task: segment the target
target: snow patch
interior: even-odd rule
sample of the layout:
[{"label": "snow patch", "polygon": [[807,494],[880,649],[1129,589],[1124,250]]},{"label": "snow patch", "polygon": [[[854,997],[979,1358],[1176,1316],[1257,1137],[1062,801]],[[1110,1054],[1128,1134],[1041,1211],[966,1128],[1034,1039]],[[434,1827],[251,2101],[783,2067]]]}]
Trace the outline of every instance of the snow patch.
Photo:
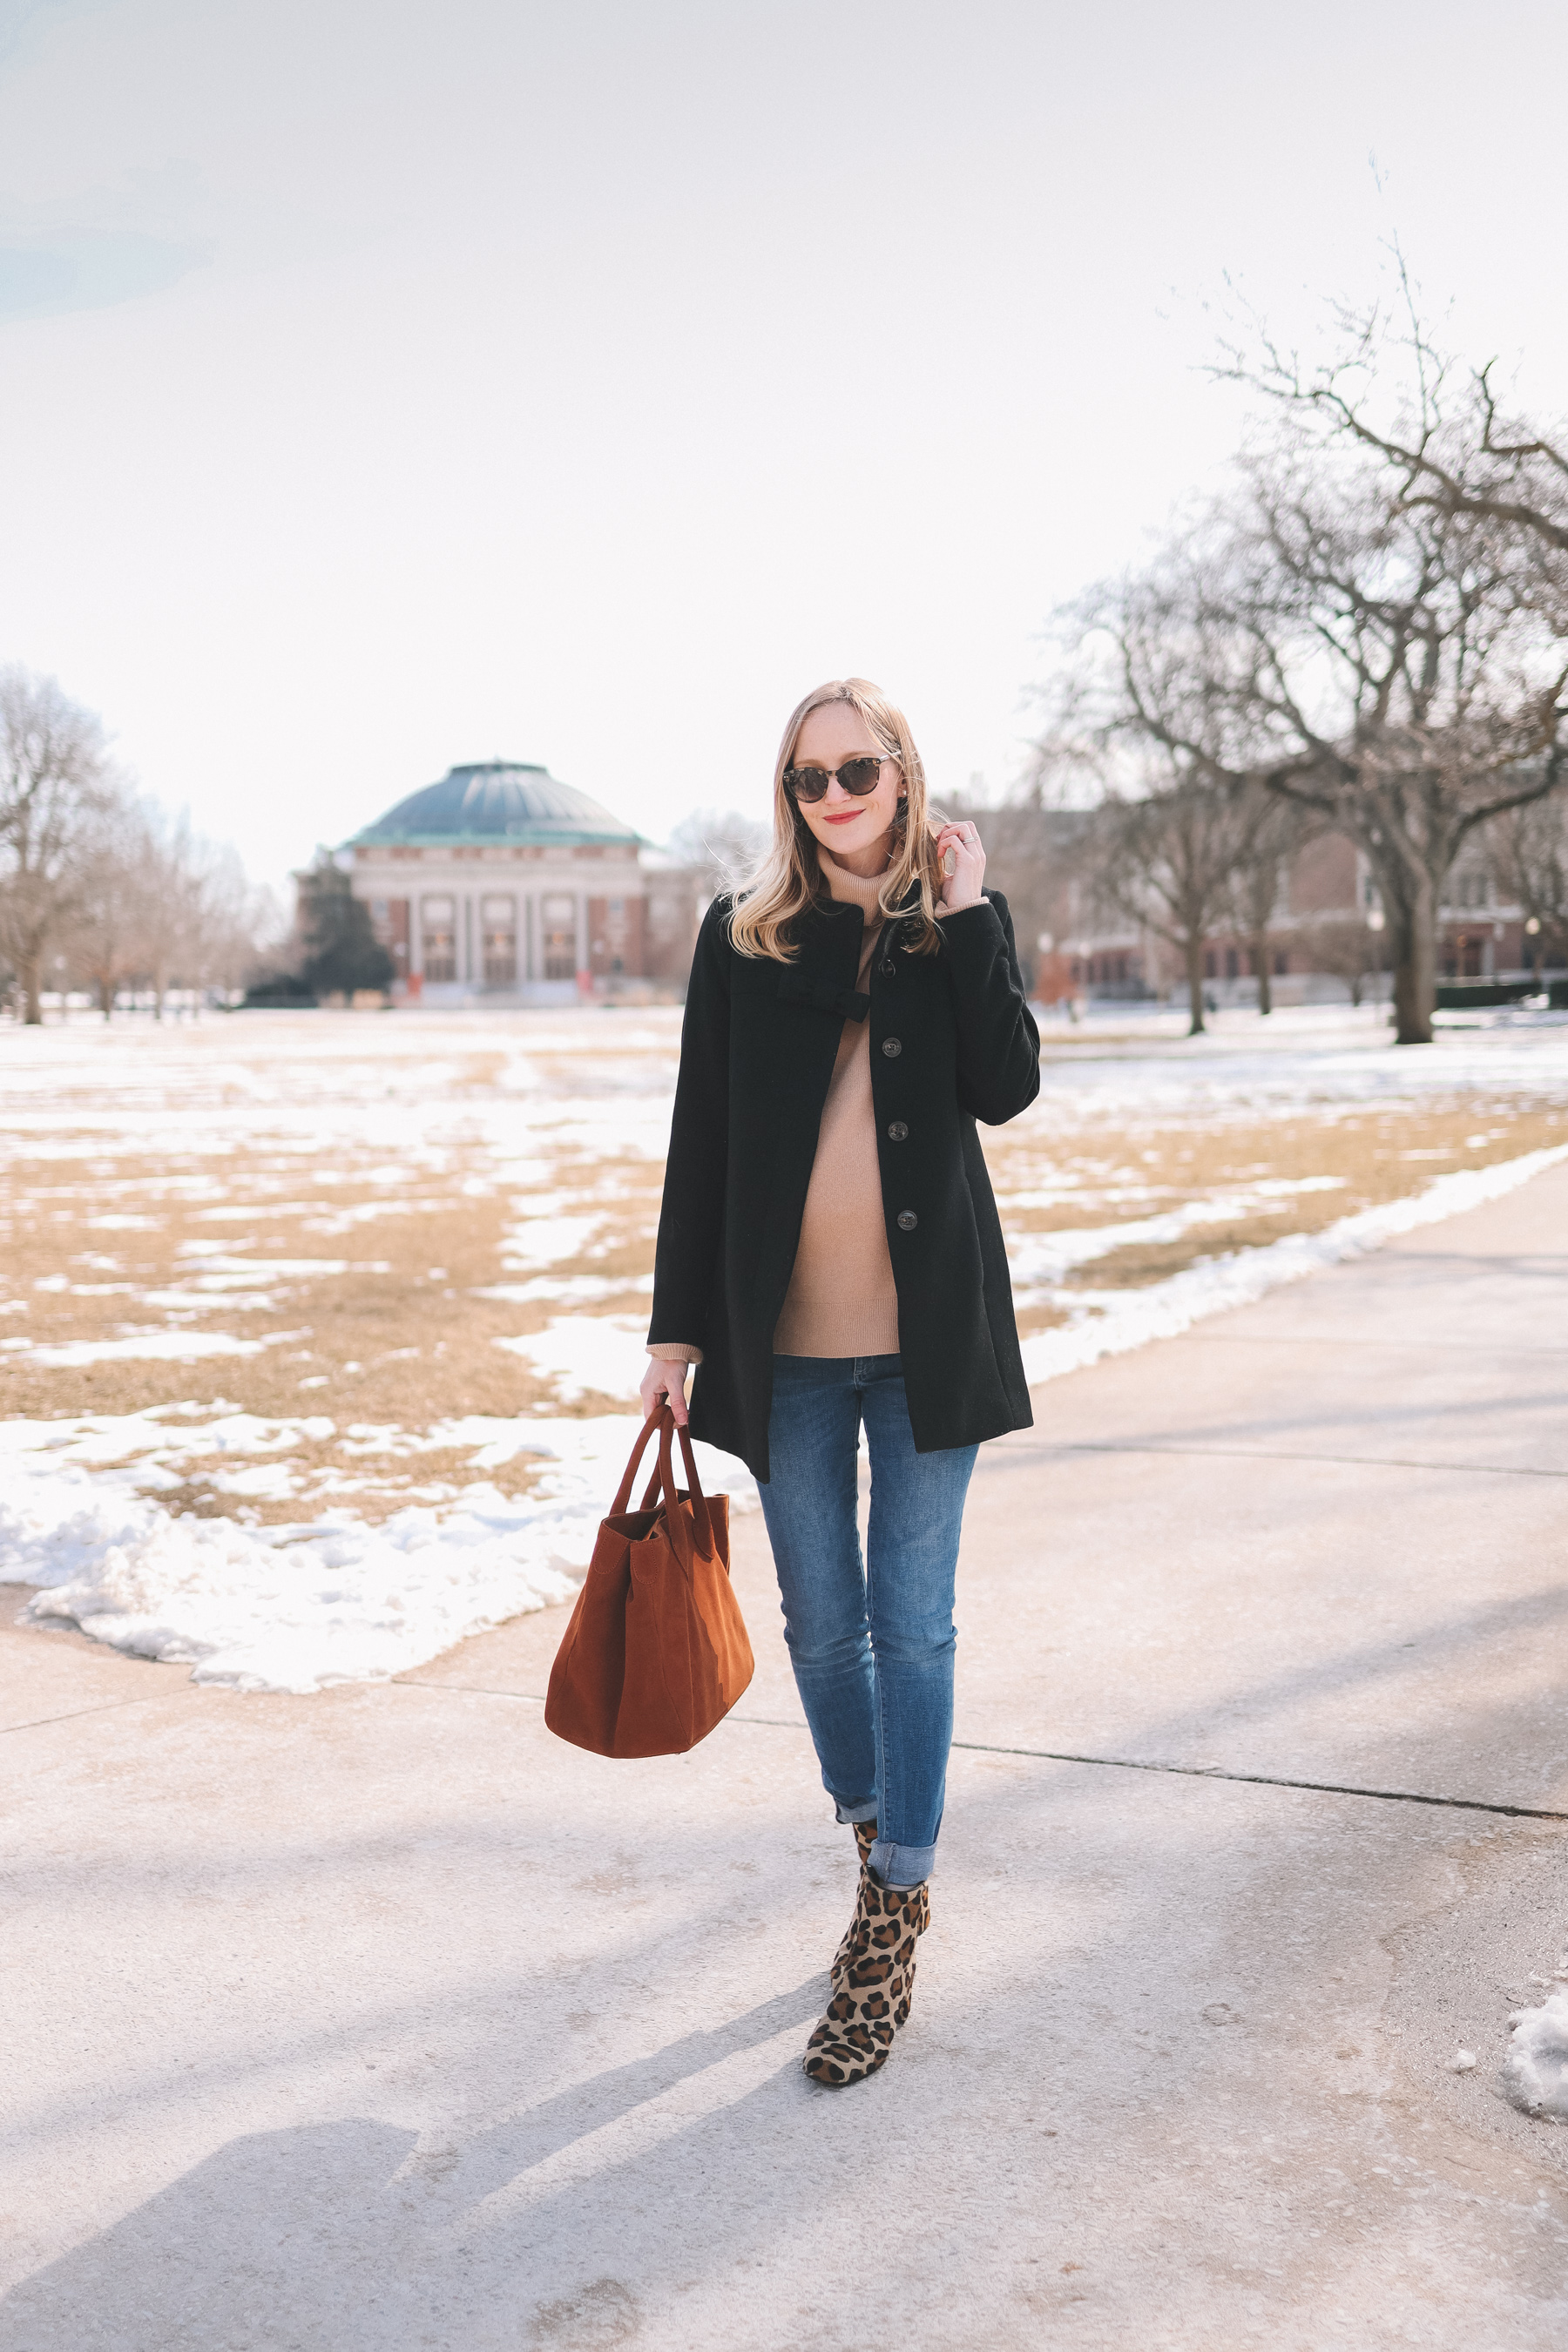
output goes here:
[{"label": "snow patch", "polygon": [[571,1403],[591,1391],[613,1397],[636,1395],[646,1364],[646,1317],[599,1318],[575,1316],[554,1318],[542,1333],[499,1339],[495,1344],[530,1361],[540,1373],[552,1380],[560,1402]]},{"label": "snow patch", "polygon": [[[1276,1286],[1375,1249],[1390,1239],[1506,1195],[1544,1170],[1568,1159],[1568,1146],[1553,1146],[1482,1169],[1462,1171],[1437,1179],[1421,1193],[1343,1218],[1316,1234],[1291,1234],[1256,1248],[1223,1255],[1139,1290],[1079,1294],[1079,1319],[1066,1327],[1032,1336],[1021,1343],[1026,1380],[1034,1386],[1159,1339],[1175,1336],[1209,1316],[1253,1302]],[[1075,1242],[1079,1235],[1040,1236],[1042,1242]]]},{"label": "snow patch", "polygon": [[578,1256],[601,1223],[597,1217],[576,1215],[535,1215],[510,1231],[505,1241],[505,1259],[510,1268],[541,1267]]},{"label": "snow patch", "polygon": [[1560,1983],[1542,2005],[1516,2013],[1508,2053],[1501,2073],[1501,2085],[1509,2100],[1523,2113],[1542,2120],[1568,2124],[1568,1983]]},{"label": "snow patch", "polygon": [[7,1350],[24,1354],[29,1366],[76,1367],[118,1360],[186,1360],[216,1356],[252,1356],[276,1343],[275,1339],[246,1340],[228,1334],[167,1329],[113,1339],[89,1339],[40,1346],[22,1339],[0,1343]]},{"label": "snow patch", "polygon": [[[528,1453],[546,1463],[529,1496],[510,1499],[479,1476],[442,1507],[408,1507],[377,1528],[336,1509],[308,1524],[267,1528],[172,1514],[134,1490],[129,1472],[88,1467],[101,1445],[134,1433],[75,1427],[77,1444],[59,1444],[60,1423],[30,1423],[8,1433],[6,1493],[0,1508],[0,1580],[40,1586],[22,1622],[66,1621],[125,1653],[192,1665],[194,1679],[244,1690],[308,1693],[339,1682],[382,1679],[409,1670],[472,1634],[516,1615],[572,1598],[640,1423],[636,1415],[610,1415],[584,1421],[469,1421],[447,1426],[438,1440],[474,1447],[476,1471]],[[699,1444],[700,1476],[740,1509],[755,1503],[754,1484],[739,1462]],[[211,1452],[213,1430],[149,1431],[150,1416],[122,1416],[167,1446]],[[268,1423],[242,1432],[235,1415],[226,1433],[235,1452],[272,1450]]]}]

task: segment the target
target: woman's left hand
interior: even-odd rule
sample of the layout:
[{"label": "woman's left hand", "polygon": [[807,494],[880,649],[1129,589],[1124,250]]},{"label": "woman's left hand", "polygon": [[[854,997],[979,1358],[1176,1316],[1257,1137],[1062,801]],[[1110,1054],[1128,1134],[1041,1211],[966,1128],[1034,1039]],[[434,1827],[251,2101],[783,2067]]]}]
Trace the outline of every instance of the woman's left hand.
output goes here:
[{"label": "woman's left hand", "polygon": [[963,820],[944,824],[937,836],[936,847],[939,864],[945,866],[950,850],[953,858],[952,871],[947,875],[938,904],[942,912],[952,913],[982,903],[985,855],[974,824]]}]

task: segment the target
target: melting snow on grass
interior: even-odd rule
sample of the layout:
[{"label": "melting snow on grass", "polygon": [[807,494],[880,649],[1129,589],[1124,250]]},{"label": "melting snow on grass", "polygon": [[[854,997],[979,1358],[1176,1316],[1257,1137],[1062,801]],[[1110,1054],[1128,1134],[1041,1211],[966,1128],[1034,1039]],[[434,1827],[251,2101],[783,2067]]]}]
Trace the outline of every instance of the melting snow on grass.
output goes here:
[{"label": "melting snow on grass", "polygon": [[[69,1423],[15,1423],[5,1432],[5,1496],[0,1506],[0,1580],[41,1586],[24,1618],[37,1624],[64,1620],[126,1653],[192,1665],[195,1679],[249,1690],[312,1691],[335,1682],[388,1677],[516,1614],[571,1599],[582,1579],[597,1529],[639,1424],[635,1414],[574,1420],[467,1421],[433,1432],[429,1443],[471,1446],[477,1471],[530,1454],[548,1464],[527,1498],[510,1498],[480,1476],[442,1507],[410,1507],[375,1527],[340,1508],[307,1524],[268,1528],[171,1513],[135,1488],[176,1475],[180,1452],[268,1453],[307,1435],[331,1435],[331,1422],[269,1425],[242,1414],[171,1431],[166,1412]],[[755,1491],[742,1465],[709,1447],[698,1447],[700,1475],[743,1507]]]},{"label": "melting snow on grass", "polygon": [[[1378,1247],[1394,1237],[1497,1199],[1568,1157],[1568,1147],[1557,1146],[1480,1169],[1464,1170],[1437,1179],[1420,1193],[1344,1217],[1318,1234],[1293,1234],[1264,1245],[1225,1255],[1138,1290],[1074,1294],[1078,1321],[1024,1340],[1026,1375],[1032,1386],[1188,1328],[1209,1315],[1253,1302],[1276,1286]],[[1084,1242],[1080,1232],[1037,1237],[1038,1243],[1054,1249]],[[1168,1220],[1149,1220],[1122,1230],[1140,1238]],[[1102,1254],[1108,1245],[1102,1227],[1096,1246],[1078,1254],[1079,1264]]]},{"label": "melting snow on grass", "polygon": [[556,1392],[563,1402],[574,1402],[591,1391],[611,1398],[636,1394],[647,1360],[647,1317],[600,1317],[574,1316],[554,1318],[545,1332],[502,1339],[496,1344],[531,1361],[538,1372],[553,1378]]},{"label": "melting snow on grass", "polygon": [[[571,1598],[632,1442],[645,1320],[625,1309],[651,1287],[648,1208],[625,1209],[624,1163],[663,1160],[679,1027],[673,1011],[612,1024],[599,1013],[506,1024],[279,1023],[193,1036],[67,1027],[7,1037],[4,1160],[47,1154],[66,1180],[112,1150],[156,1157],[173,1191],[225,1237],[183,1244],[178,1265],[130,1303],[139,1320],[96,1335],[32,1341],[12,1323],[0,1344],[0,1368],[249,1358],[312,1335],[295,1329],[247,1338],[196,1324],[312,1310],[268,1293],[348,1270],[350,1260],[278,1255],[281,1221],[305,1243],[421,1210],[398,1193],[406,1171],[479,1160],[483,1189],[510,1198],[507,1235],[484,1299],[544,1310],[549,1327],[500,1341],[550,1382],[555,1404],[624,1399],[628,1410],[582,1419],[532,1415],[349,1431],[324,1417],[271,1421],[215,1404],[14,1422],[1,1433],[0,1578],[39,1587],[27,1612],[40,1625],[68,1622],[129,1653],[187,1664],[198,1679],[244,1689],[304,1690],[402,1672],[507,1617]],[[1036,1383],[1146,1343],[1403,1234],[1498,1197],[1567,1155],[1556,1147],[1438,1178],[1417,1193],[1263,1245],[1217,1255],[1138,1288],[1062,1286],[1110,1251],[1172,1244],[1342,1177],[1246,1178],[1169,1208],[1114,1171],[1100,1201],[1125,1222],[1009,1236],[1019,1297],[1066,1308],[1068,1323],[1025,1340],[1026,1370]],[[1039,1123],[1058,1137],[1120,1117],[1146,1130],[1165,1116],[1214,1126],[1274,1110],[1360,1108],[1462,1086],[1560,1089],[1568,1079],[1568,1033],[1450,1040],[1424,1059],[1387,1055],[1373,1023],[1314,1017],[1268,1040],[1110,1044],[1089,1059],[1047,1062]],[[386,1156],[359,1180],[379,1190],[366,1202],[227,1198],[226,1156],[253,1150],[298,1144],[301,1169],[345,1146]],[[170,1510],[163,1500],[198,1476],[233,1500],[296,1509],[299,1447],[335,1441],[346,1462],[331,1510],[302,1500],[290,1525]],[[1510,2061],[1529,2112],[1568,2116],[1568,1992],[1520,2021]],[[437,1448],[468,1459],[374,1525],[353,1506],[360,1457],[409,1461]],[[1086,1198],[1076,1178],[1046,1166],[1004,1194],[1002,1213]],[[700,1447],[703,1479],[745,1507],[755,1492],[740,1464]],[[158,1221],[119,1206],[85,1220],[97,1232],[135,1237]],[[521,1454],[540,1465],[523,1495],[504,1494],[500,1474]],[[481,1086],[455,1087],[461,1049],[496,1063]],[[131,1285],[49,1276],[36,1287],[121,1293]],[[58,1091],[73,1076],[91,1092],[62,1112]],[[118,1262],[97,1255],[72,1264],[113,1276]],[[6,1317],[37,1313],[22,1296],[0,1300]],[[298,1381],[314,1393],[333,1384],[315,1370]]]}]

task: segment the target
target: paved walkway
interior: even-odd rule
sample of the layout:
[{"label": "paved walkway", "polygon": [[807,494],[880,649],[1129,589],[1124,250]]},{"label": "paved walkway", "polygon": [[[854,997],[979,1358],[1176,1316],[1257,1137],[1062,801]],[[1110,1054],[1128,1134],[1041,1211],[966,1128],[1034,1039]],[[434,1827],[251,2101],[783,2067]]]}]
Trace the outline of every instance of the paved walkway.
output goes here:
[{"label": "paved walkway", "polygon": [[617,1767],[566,1749],[544,1732],[539,1699],[563,1613],[520,1620],[391,1686],[243,1700],[59,1633],[0,1636],[9,1885],[4,1959],[6,2263],[0,2352],[524,2352],[856,2351],[881,2340],[943,2352],[1432,2347],[1481,2352],[1568,2344],[1568,2131],[1525,2121],[1496,2094],[1507,2019],[1563,1951],[1568,1715],[1563,1664],[1568,1490],[1568,1171],[1513,1196],[1166,1343],[1041,1391],[1037,1430],[983,1450],[961,1571],[960,1742],[914,2015],[883,2075],[843,2095],[815,2090],[797,2061],[853,1892],[850,1842],[826,1817],[786,1669],[759,1522],[741,1523],[737,1563],[760,1665],[740,1713],[689,1758]]}]

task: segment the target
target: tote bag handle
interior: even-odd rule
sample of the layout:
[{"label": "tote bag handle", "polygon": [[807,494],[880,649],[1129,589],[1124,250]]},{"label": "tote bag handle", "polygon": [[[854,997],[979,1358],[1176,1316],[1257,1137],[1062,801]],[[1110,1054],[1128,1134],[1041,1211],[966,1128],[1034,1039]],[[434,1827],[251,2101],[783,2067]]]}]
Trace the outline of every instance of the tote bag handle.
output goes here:
[{"label": "tote bag handle", "polygon": [[[670,1440],[676,1424],[667,1404],[647,1418],[638,1434],[612,1506],[611,1516],[622,1516],[626,1510],[636,1473],[648,1441],[657,1429],[659,1438],[658,1459],[643,1498],[642,1509],[653,1508],[662,1486],[672,1540],[679,1552],[682,1536],[677,1532],[680,1516],[676,1508],[678,1490],[673,1470]],[[683,1424],[678,1431],[688,1479],[693,1521],[699,1538],[698,1548],[704,1559],[713,1557],[714,1542],[710,1517],[700,1485],[688,1430]]]},{"label": "tote bag handle", "polygon": [[[667,1407],[661,1409],[659,1468],[668,1510],[668,1522],[679,1553],[686,1536],[677,1506],[678,1489],[673,1471],[670,1446],[672,1431],[679,1437],[687,1477],[692,1519],[698,1536],[697,1549],[705,1559],[714,1557],[714,1541],[709,1507],[700,1485],[688,1429],[683,1423],[676,1432],[672,1415]],[[683,1564],[689,1569],[690,1558],[683,1558]]]}]

